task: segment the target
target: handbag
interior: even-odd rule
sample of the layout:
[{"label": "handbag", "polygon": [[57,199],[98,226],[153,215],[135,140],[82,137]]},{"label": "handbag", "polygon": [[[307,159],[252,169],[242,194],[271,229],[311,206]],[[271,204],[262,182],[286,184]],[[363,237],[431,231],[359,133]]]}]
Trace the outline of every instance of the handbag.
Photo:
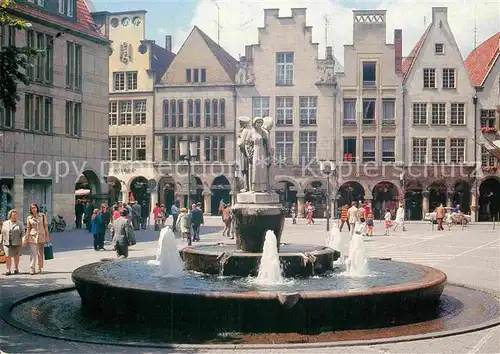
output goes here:
[{"label": "handbag", "polygon": [[53,255],[53,251],[52,244],[50,243],[46,244],[45,243],[44,250],[44,259],[47,260],[52,260],[54,258]]}]

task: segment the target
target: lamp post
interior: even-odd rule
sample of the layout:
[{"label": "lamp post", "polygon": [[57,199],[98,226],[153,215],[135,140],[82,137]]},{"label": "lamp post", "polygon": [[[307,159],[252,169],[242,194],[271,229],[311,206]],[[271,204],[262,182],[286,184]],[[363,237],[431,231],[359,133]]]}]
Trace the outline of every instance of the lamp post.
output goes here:
[{"label": "lamp post", "polygon": [[194,140],[182,139],[179,142],[179,146],[180,158],[187,161],[188,169],[188,189],[187,204],[189,209],[191,202],[191,161],[197,157],[198,151],[198,141]]},{"label": "lamp post", "polygon": [[321,161],[320,164],[320,170],[323,175],[326,176],[327,180],[327,206],[326,211],[327,217],[326,230],[329,231],[330,229],[331,206],[330,185],[330,178],[331,174],[336,175],[336,168],[335,164],[329,161],[326,163],[325,161]]}]

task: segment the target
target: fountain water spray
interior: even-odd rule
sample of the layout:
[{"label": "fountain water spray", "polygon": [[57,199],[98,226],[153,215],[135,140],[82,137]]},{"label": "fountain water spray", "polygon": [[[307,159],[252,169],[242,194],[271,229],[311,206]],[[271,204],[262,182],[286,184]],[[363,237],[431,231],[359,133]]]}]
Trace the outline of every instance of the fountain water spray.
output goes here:
[{"label": "fountain water spray", "polygon": [[348,258],[346,262],[347,273],[352,276],[361,276],[368,275],[369,273],[367,262],[366,250],[364,244],[362,233],[363,226],[358,222],[354,225],[355,231],[350,242],[349,247],[349,253]]},{"label": "fountain water spray", "polygon": [[345,263],[344,259],[346,255],[346,249],[345,240],[346,242],[344,235],[340,231],[337,224],[335,222],[331,227],[330,233],[327,237],[326,246],[335,250],[339,252],[341,256],[333,263],[336,264],[341,265]]},{"label": "fountain water spray", "polygon": [[266,285],[271,285],[280,284],[284,283],[284,278],[282,274],[281,265],[279,260],[277,244],[277,239],[273,231],[268,230],[265,236],[265,240],[263,248],[263,253],[261,259],[258,275],[256,282],[257,284]]},{"label": "fountain water spray", "polygon": [[172,230],[167,226],[161,230],[157,249],[156,260],[148,263],[159,266],[160,272],[159,276],[168,277],[176,277],[182,275],[184,266],[175,241],[175,236]]}]

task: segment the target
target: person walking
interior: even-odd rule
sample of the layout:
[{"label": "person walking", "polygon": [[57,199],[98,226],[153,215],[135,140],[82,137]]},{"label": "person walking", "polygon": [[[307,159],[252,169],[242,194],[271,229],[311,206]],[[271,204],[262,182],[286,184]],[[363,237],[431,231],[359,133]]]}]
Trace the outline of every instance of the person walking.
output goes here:
[{"label": "person walking", "polygon": [[367,236],[373,237],[374,223],[374,217],[372,212],[370,212],[367,217],[366,226],[367,224]]},{"label": "person walking", "polygon": [[38,272],[43,274],[44,258],[44,245],[50,242],[50,238],[47,219],[45,214],[39,212],[38,204],[32,203],[29,209],[29,214],[27,218],[27,231],[25,237],[26,241],[24,243],[29,245],[30,255],[30,276],[35,274],[36,266],[38,266]]},{"label": "person walking", "polygon": [[104,250],[104,244],[106,236],[107,231],[109,231],[109,225],[111,221],[111,215],[110,210],[107,204],[101,204],[101,208],[100,212],[102,215],[102,219],[103,227],[102,234],[98,237],[100,237],[100,245],[101,245],[100,249]]},{"label": "person walking", "polygon": [[128,251],[129,245],[136,242],[131,242],[134,240],[133,229],[130,221],[127,217],[128,215],[128,211],[125,207],[120,210],[120,217],[113,221],[111,228],[111,233],[113,249],[116,250],[117,258],[122,259],[128,257]]},{"label": "person walking", "polygon": [[407,231],[406,230],[404,222],[405,216],[405,211],[403,205],[403,203],[399,203],[399,206],[396,213],[395,223],[394,226],[393,231],[397,231],[396,230],[398,226],[401,226],[403,232]]},{"label": "person walking", "polygon": [[297,215],[297,207],[295,203],[292,203],[290,209],[291,214],[292,218],[292,224],[296,224],[297,223],[296,219]]},{"label": "person walking", "polygon": [[229,205],[225,205],[222,211],[222,220],[224,224],[224,227],[222,235],[223,237],[228,236],[226,237],[231,237],[231,233],[230,235],[231,229],[231,216],[230,209]]},{"label": "person walking", "polygon": [[140,228],[141,214],[142,210],[141,206],[137,201],[133,203],[131,207],[132,209],[132,221],[133,229],[136,231],[140,230]]},{"label": "person walking", "polygon": [[93,236],[93,243],[94,249],[95,251],[99,251],[100,247],[100,239],[99,241],[100,235],[100,231],[102,228],[102,217],[99,212],[99,209],[94,209],[93,214],[91,218],[91,232]]},{"label": "person walking", "polygon": [[163,214],[163,210],[159,203],[156,203],[156,205],[153,209],[154,227],[155,231],[158,231],[163,228],[163,219],[164,215]]},{"label": "person walking", "polygon": [[5,274],[7,276],[11,275],[12,259],[14,262],[14,274],[19,274],[19,263],[22,252],[22,241],[24,233],[24,226],[22,222],[18,220],[18,215],[17,210],[13,209],[8,212],[7,216],[8,220],[4,221],[2,225],[0,243],[3,247],[6,259],[6,264],[7,270]]},{"label": "person walking", "polygon": [[350,225],[348,219],[348,212],[349,208],[347,204],[346,204],[342,207],[341,211],[340,222],[339,231],[342,231],[344,224],[346,224],[349,231],[351,230]]},{"label": "person walking", "polygon": [[348,209],[348,219],[350,227],[350,237],[352,238],[354,234],[355,230],[355,225],[359,220],[359,211],[357,207],[356,206],[356,202],[352,202],[352,206]]},{"label": "person walking", "polygon": [[392,216],[392,215],[389,208],[387,208],[384,216],[385,228],[385,235],[388,236],[390,235],[390,231],[392,224],[391,220]]},{"label": "person walking", "polygon": [[179,215],[180,201],[177,199],[171,207],[171,214],[173,218],[172,232],[173,231],[177,231],[178,217]]},{"label": "person walking", "polygon": [[85,207],[84,216],[84,221],[86,225],[86,228],[88,232],[91,232],[91,218],[93,214],[94,207],[91,200],[88,200]]},{"label": "person walking", "polygon": [[193,241],[198,242],[200,241],[200,231],[201,227],[204,223],[203,212],[201,209],[201,203],[197,203],[192,205],[191,216],[191,223],[193,234]]},{"label": "person walking", "polygon": [[438,225],[437,231],[444,231],[443,222],[443,221],[445,214],[445,208],[444,208],[442,203],[436,208],[435,213],[436,211],[436,218]]},{"label": "person walking", "polygon": [[176,227],[180,230],[181,236],[181,241],[185,241],[187,238],[188,244],[189,245],[191,245],[190,226],[190,219],[189,221],[190,216],[187,209],[185,208],[181,208],[177,219],[177,223]]},{"label": "person walking", "polygon": [[82,227],[82,220],[85,209],[84,206],[80,200],[77,200],[75,204],[75,224],[77,229],[81,229]]},{"label": "person walking", "polygon": [[364,203],[361,203],[361,204],[358,210],[359,214],[359,220],[361,224],[360,226],[361,226],[360,228],[362,236],[364,236],[367,234],[366,217]]}]

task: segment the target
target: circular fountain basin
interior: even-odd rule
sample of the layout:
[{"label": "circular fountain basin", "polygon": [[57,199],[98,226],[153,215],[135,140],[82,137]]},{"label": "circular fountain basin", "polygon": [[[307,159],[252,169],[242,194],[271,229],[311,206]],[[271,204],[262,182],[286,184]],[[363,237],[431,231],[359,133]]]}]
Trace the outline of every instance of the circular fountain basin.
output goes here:
[{"label": "circular fountain basin", "polygon": [[[258,273],[262,253],[250,253],[237,250],[236,245],[224,244],[217,244],[215,245],[209,245],[186,247],[181,251],[181,255],[185,263],[185,270],[200,272],[207,274],[229,276],[256,276]],[[327,247],[307,245],[281,244],[279,248],[279,255],[282,271],[285,277],[311,276],[324,273],[333,269],[333,262],[339,258],[340,254],[339,252]]]},{"label": "circular fountain basin", "polygon": [[112,262],[101,262],[82,266],[74,271],[72,277],[81,299],[83,313],[93,318],[113,323],[117,321],[160,326],[173,333],[226,332],[293,332],[302,333],[314,331],[385,327],[428,320],[437,316],[438,302],[446,281],[446,275],[441,271],[425,266],[389,261],[369,260],[370,275],[365,277],[351,277],[344,274],[342,269],[309,278],[287,279],[283,284],[269,285],[257,285],[252,277],[222,277],[191,273],[175,278],[167,278],[157,274],[157,269],[143,260],[123,260]]}]

